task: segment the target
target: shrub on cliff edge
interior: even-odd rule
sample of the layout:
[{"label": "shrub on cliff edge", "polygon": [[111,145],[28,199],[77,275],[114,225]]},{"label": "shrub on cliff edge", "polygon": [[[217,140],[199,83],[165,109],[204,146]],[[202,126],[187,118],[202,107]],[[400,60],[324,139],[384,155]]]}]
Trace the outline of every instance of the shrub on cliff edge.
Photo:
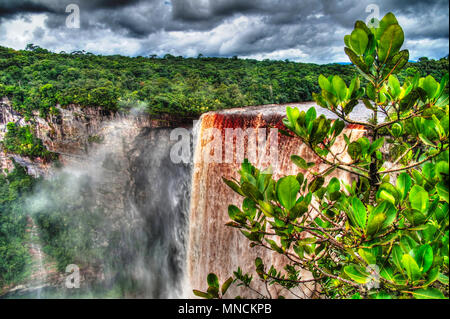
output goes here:
[{"label": "shrub on cliff edge", "polygon": [[[314,164],[294,154],[290,159],[301,169],[301,173],[276,180],[265,170],[259,170],[246,161],[242,166],[239,180],[223,180],[245,199],[241,207],[230,205],[228,211],[231,221],[226,225],[238,228],[250,242],[251,247],[264,247],[287,258],[290,262],[281,270],[263,263],[261,257],[255,260],[256,274],[267,285],[278,285],[293,293],[295,288],[305,289],[305,285],[316,282],[320,288],[317,293],[329,298],[445,298],[448,294],[449,250],[449,165],[448,134],[449,130],[448,73],[439,83],[432,77],[419,78],[418,74],[406,79],[402,85],[395,75],[408,63],[409,50],[400,50],[404,40],[403,31],[393,13],[388,13],[379,23],[378,28],[369,28],[363,21],[357,21],[351,34],[345,37],[345,52],[368,84],[363,88],[357,75],[348,86],[339,76],[319,77],[321,93],[313,95],[318,105],[334,113],[339,118],[333,122],[322,115],[317,116],[314,107],[305,112],[288,107],[284,124],[292,138],[299,138],[329,167],[321,172],[314,168]],[[252,289],[253,277],[238,270],[219,293],[219,280],[215,274],[208,274],[208,290],[204,292],[194,290],[195,295],[205,298],[222,298],[232,281]],[[367,122],[352,120],[350,114],[360,99],[373,115]],[[346,124],[362,125],[368,133],[355,141],[342,132]],[[326,178],[334,169],[350,172],[359,179],[348,186],[336,178]],[[348,153],[352,160],[343,160],[333,147],[338,136],[343,136],[345,143],[344,152]],[[304,279],[301,274],[300,269],[310,270],[314,279]],[[271,298],[269,290],[257,292],[262,298]],[[385,120],[380,122],[380,114],[385,115]]]}]

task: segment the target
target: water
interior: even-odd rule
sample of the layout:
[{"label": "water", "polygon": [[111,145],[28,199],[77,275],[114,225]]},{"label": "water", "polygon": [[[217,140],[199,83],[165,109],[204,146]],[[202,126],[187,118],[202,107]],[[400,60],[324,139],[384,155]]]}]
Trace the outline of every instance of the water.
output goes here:
[{"label": "water", "polygon": [[36,264],[37,269],[33,271],[32,276],[35,276],[34,282],[35,281],[34,285],[38,288],[36,288],[37,299],[40,299],[43,285],[46,283],[47,272],[44,266],[43,255],[42,248],[40,243],[38,229],[35,223],[33,221],[31,232],[31,254],[33,255],[33,259]]},{"label": "water", "polygon": [[[236,161],[229,163],[212,163],[204,160],[204,154],[210,151],[206,146],[208,139],[205,133],[208,129],[214,128],[222,132],[220,146],[231,147],[226,141],[224,130],[228,128],[253,129],[267,127],[282,127],[282,119],[285,115],[285,106],[271,105],[270,106],[243,108],[207,113],[201,116],[201,125],[198,129],[192,181],[190,218],[189,222],[188,273],[192,287],[203,291],[207,289],[206,275],[211,272],[216,273],[222,283],[240,266],[244,273],[248,272],[253,274],[253,278],[259,278],[254,271],[254,261],[256,257],[261,257],[267,266],[273,265],[280,271],[288,261],[280,255],[259,247],[249,248],[250,243],[237,229],[225,226],[229,219],[227,212],[228,205],[232,204],[240,207],[244,199],[223,183],[222,177],[239,179],[240,162]],[[295,175],[301,170],[289,160],[291,155],[296,154],[306,159],[307,162],[316,162],[315,170],[321,171],[326,168],[298,138],[290,138],[280,134],[276,137],[278,145],[278,154],[276,162],[268,163],[263,162],[259,159],[251,164],[262,170],[271,165],[275,179],[288,175]],[[256,298],[248,289],[231,286],[228,296],[240,296]],[[328,180],[335,176],[349,185],[353,178],[350,174],[338,170],[327,176]],[[296,294],[303,297],[308,298],[314,290],[313,284],[305,284]],[[347,135],[352,134],[352,138],[357,138],[364,135],[364,131],[357,127],[353,128],[349,127],[344,130]],[[287,298],[294,297],[274,286],[270,286],[272,296],[282,295]],[[338,154],[345,144],[342,136],[336,142],[333,148],[334,153]],[[252,285],[259,291],[265,291],[265,287],[256,279]],[[296,106],[303,110],[307,110],[314,103],[303,103]],[[307,279],[311,278],[311,274],[305,271],[301,274]],[[270,143],[261,151],[269,152]],[[243,144],[246,151],[250,150],[248,144]],[[323,109],[317,109],[318,114],[325,113]],[[345,162],[350,160],[348,156],[342,158]],[[309,174],[305,174],[305,178],[310,178]]]}]

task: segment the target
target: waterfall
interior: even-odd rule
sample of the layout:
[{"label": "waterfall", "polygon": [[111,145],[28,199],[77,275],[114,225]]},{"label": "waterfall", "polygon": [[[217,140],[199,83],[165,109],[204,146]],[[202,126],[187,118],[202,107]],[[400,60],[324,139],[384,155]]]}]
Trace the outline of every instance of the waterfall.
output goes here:
[{"label": "waterfall", "polygon": [[[207,131],[213,129],[221,133],[218,145],[225,147],[233,147],[226,138],[226,129],[235,128],[255,130],[272,127],[282,128],[282,119],[285,115],[285,106],[269,105],[269,106],[241,108],[207,113],[202,115],[198,129],[193,170],[191,195],[187,270],[191,285],[196,289],[206,289],[206,275],[211,272],[216,273],[223,282],[240,266],[244,273],[249,272],[257,279],[254,269],[254,261],[257,256],[261,257],[268,266],[273,265],[281,270],[286,261],[283,257],[260,247],[250,248],[250,243],[237,229],[224,226],[229,220],[227,212],[228,205],[233,204],[238,206],[242,205],[242,198],[223,183],[222,176],[228,178],[239,178],[238,172],[241,164],[237,159],[228,163],[205,160],[205,155],[214,155],[209,146],[213,142]],[[290,138],[284,135],[277,134],[274,141],[278,151],[277,160],[271,163],[262,161],[261,157],[257,157],[257,161],[251,163],[260,169],[265,169],[270,163],[275,178],[300,172],[299,168],[290,161],[290,156],[294,154],[300,155],[309,162],[316,162],[316,170],[323,170],[326,166],[318,160],[298,138]],[[349,126],[344,131],[347,135],[352,134],[352,138],[359,138],[365,133],[359,126]],[[336,171],[327,177],[329,179],[336,176],[346,183],[350,183],[353,177],[343,171]],[[256,297],[244,289],[234,287],[229,296],[238,295]],[[296,292],[305,297],[311,296],[312,286],[304,286],[302,291]],[[253,151],[254,145],[246,141],[243,146],[249,155]],[[335,143],[334,150],[341,150],[344,145],[343,137]],[[304,103],[295,105],[302,110],[307,110],[314,103]],[[257,152],[268,153],[270,145],[268,144]],[[333,118],[331,113],[318,109],[317,112]],[[272,285],[272,295],[277,296],[280,292]],[[266,289],[254,279],[257,289]],[[225,160],[224,149],[218,156]],[[231,149],[231,153],[237,153],[237,147]],[[306,280],[310,274],[305,271],[304,275]],[[275,137],[266,136],[268,142]],[[284,294],[285,298],[291,296]]]},{"label": "waterfall", "polygon": [[[145,285],[145,297],[160,298],[178,298],[182,296],[184,275],[186,259],[186,250],[189,200],[190,194],[190,165],[181,163],[175,165],[170,158],[170,150],[174,142],[170,140],[170,129],[149,129],[143,131],[136,139],[130,164],[131,170],[131,184],[127,197],[134,216],[134,225],[130,230],[131,238],[125,238],[130,244],[127,248],[127,252],[134,250],[132,257],[136,264],[126,269],[131,277]],[[128,263],[130,259],[128,252],[123,263]],[[139,242],[139,248],[134,247]]]},{"label": "waterfall", "polygon": [[36,287],[36,298],[41,300],[42,289],[46,282],[47,276],[47,272],[45,266],[44,268],[43,254],[39,236],[38,229],[35,223],[30,218],[31,226],[32,224],[30,235],[31,242],[30,245],[30,250],[33,257],[34,264],[33,274],[36,278],[33,278],[33,286]]}]

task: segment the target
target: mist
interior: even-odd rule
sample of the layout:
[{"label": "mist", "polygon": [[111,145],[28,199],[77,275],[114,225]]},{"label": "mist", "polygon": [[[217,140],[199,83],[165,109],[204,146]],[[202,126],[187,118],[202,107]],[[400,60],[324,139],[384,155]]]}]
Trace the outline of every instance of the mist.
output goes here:
[{"label": "mist", "polygon": [[[186,248],[191,172],[190,164],[174,164],[170,159],[170,149],[176,141],[170,141],[170,129],[140,127],[138,117],[140,112],[137,108],[127,117],[106,123],[85,156],[68,159],[62,168],[54,170],[46,179],[39,181],[32,196],[27,201],[27,210],[39,227],[44,251],[57,261],[58,270],[63,273],[67,265],[74,264],[80,268],[81,287],[84,291],[97,290],[106,294],[114,290],[113,297],[126,298],[180,298],[187,291],[185,275]],[[62,281],[57,284],[66,297],[69,292]]]}]

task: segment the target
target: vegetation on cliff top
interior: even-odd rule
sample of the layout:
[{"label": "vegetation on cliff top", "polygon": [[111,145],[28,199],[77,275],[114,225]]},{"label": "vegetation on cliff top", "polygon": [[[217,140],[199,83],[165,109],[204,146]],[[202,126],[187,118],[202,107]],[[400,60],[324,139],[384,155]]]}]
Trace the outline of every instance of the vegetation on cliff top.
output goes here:
[{"label": "vegetation on cliff top", "polygon": [[[32,116],[32,111],[39,111],[42,116],[58,112],[54,105],[58,103],[63,106],[71,104],[99,107],[106,110],[126,110],[132,107],[142,106],[151,114],[169,113],[174,115],[190,117],[211,110],[262,104],[308,101],[312,100],[312,93],[320,91],[317,81],[319,73],[327,76],[338,73],[348,85],[356,71],[352,65],[331,64],[323,65],[266,60],[261,61],[232,58],[184,58],[167,55],[162,58],[150,57],[100,56],[80,51],[56,54],[31,44],[24,50],[14,50],[0,46],[0,96],[10,96],[14,109],[26,116]],[[400,82],[407,76],[418,72],[423,76],[430,74],[439,81],[448,68],[448,57],[436,61],[423,58],[417,63],[408,63],[406,69],[399,74]]]}]

